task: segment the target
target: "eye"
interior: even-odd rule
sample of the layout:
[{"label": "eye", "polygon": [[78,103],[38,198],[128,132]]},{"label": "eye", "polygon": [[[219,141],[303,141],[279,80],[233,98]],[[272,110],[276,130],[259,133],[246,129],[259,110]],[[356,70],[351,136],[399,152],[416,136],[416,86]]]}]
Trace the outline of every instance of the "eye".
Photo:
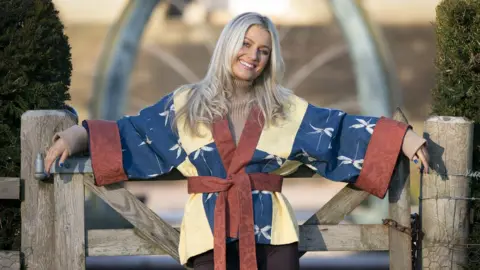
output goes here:
[{"label": "eye", "polygon": [[264,55],[268,56],[270,53],[268,50],[263,50],[260,52]]},{"label": "eye", "polygon": [[243,42],[243,46],[248,47],[246,48],[250,47],[250,44],[248,42]]}]

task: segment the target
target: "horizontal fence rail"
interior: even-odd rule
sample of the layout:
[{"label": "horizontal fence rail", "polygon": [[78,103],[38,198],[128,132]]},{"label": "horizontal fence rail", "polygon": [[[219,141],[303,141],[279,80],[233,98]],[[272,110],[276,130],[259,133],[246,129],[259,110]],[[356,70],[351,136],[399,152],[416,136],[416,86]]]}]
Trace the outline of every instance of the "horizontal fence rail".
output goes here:
[{"label": "horizontal fence rail", "polygon": [[[381,225],[300,225],[300,236],[299,251],[385,251],[389,249],[388,232],[388,227]],[[135,229],[122,229],[118,230],[88,230],[88,245],[87,252],[88,256],[120,256],[167,255],[165,251],[145,238]],[[179,227],[174,229],[179,231]]]},{"label": "horizontal fence rail", "polygon": [[[16,177],[0,177],[0,200],[21,200],[21,182],[20,178]],[[0,250],[0,270],[17,270],[21,269],[21,259],[19,251],[10,251]]]},{"label": "horizontal fence rail", "polygon": [[20,184],[21,183],[20,178],[6,177],[0,177],[0,199],[17,200],[19,200],[21,196],[20,191],[21,191]]}]

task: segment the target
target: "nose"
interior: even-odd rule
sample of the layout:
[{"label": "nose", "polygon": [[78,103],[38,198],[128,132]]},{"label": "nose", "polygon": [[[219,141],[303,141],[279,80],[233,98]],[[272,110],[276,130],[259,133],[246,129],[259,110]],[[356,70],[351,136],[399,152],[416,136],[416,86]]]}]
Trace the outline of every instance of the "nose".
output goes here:
[{"label": "nose", "polygon": [[258,59],[258,55],[259,51],[255,48],[250,48],[249,53],[248,51],[249,58],[253,61],[257,61]]}]

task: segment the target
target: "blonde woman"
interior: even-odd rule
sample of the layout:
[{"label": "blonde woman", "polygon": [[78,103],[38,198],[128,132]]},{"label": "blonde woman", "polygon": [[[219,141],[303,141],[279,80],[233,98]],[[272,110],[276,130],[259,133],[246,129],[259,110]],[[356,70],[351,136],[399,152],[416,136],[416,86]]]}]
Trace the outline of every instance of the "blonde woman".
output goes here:
[{"label": "blonde woman", "polygon": [[60,167],[68,156],[89,149],[97,185],[105,185],[129,179],[148,179],[167,173],[176,167],[188,180],[189,199],[186,204],[182,223],[179,250],[181,264],[190,266],[197,270],[250,269],[299,269],[298,243],[299,237],[298,225],[290,205],[281,192],[283,177],[295,171],[299,166],[304,165],[330,180],[350,183],[380,198],[384,198],[398,155],[403,154],[412,159],[419,159],[428,171],[428,158],[423,139],[412,132],[409,126],[387,118],[349,115],[341,110],[317,107],[296,96],[282,85],[284,67],[277,31],[270,19],[256,13],[245,13],[234,18],[221,33],[205,78],[196,84],[183,86],[135,116],[125,117],[117,121],[88,120],[56,135],[54,144],[47,153],[45,170],[49,171],[53,162],[59,157]]}]

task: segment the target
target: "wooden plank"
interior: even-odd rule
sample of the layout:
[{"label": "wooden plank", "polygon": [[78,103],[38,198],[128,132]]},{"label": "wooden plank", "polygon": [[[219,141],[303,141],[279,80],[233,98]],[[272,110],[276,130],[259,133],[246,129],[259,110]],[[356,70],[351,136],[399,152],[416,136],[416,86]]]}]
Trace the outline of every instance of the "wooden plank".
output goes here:
[{"label": "wooden plank", "polygon": [[[367,199],[370,194],[364,191],[358,189],[351,184],[348,184],[341,190],[319,210],[306,221],[303,224],[303,226],[308,225],[318,225],[322,224],[327,225],[335,225],[342,221],[346,215],[352,211],[366,199]],[[301,257],[307,252],[301,251],[299,255]]]},{"label": "wooden plank", "polygon": [[299,251],[376,251],[388,250],[388,228],[383,225],[302,225],[300,228],[300,234]]},{"label": "wooden plank", "polygon": [[42,270],[50,270],[55,269],[54,213],[55,209],[53,192],[54,188],[52,183],[39,181],[35,177],[35,160],[38,153],[44,154],[47,147],[51,145],[54,134],[75,124],[74,118],[72,114],[65,111],[39,110],[25,112],[21,118],[21,172],[20,177],[24,183],[24,199],[21,204],[22,235],[21,240],[21,250],[25,258],[25,263],[29,269]]},{"label": "wooden plank", "polygon": [[[53,166],[50,173],[62,173],[66,174],[79,173],[93,173],[91,158],[88,156],[73,156],[66,159],[64,167]],[[131,181],[146,181],[144,182],[153,181],[159,181],[182,180],[187,180],[178,170],[174,168],[170,173],[164,174],[147,180],[143,179],[131,179]],[[315,174],[311,169],[303,165],[302,165],[293,173],[284,178],[312,178]]]},{"label": "wooden plank", "polygon": [[370,194],[366,192],[358,189],[353,186],[352,184],[347,185],[341,190],[329,201],[319,210],[306,221],[305,220],[304,225],[333,225],[337,224],[343,220],[345,216],[349,214],[352,211],[366,199]]},{"label": "wooden plank", "polygon": [[[388,228],[383,225],[304,225],[300,227],[300,236],[299,251],[382,251],[388,249]],[[159,247],[143,237],[136,229],[124,229],[120,230],[89,230],[87,234],[88,242],[88,256],[133,256],[156,255],[165,255],[166,253]]]},{"label": "wooden plank", "polygon": [[[394,173],[392,177],[388,195],[389,203],[389,217],[404,227],[411,228],[411,223],[410,219],[411,211],[410,206],[411,202],[410,195],[410,162],[404,154],[399,156]],[[390,270],[412,270],[411,245],[411,236],[405,233],[390,227],[389,230],[389,237],[390,241],[389,252]],[[392,119],[409,124],[401,109],[397,108]]]},{"label": "wooden plank", "polygon": [[21,268],[20,252],[18,251],[0,251],[0,270],[20,270]]},{"label": "wooden plank", "polygon": [[173,228],[166,222],[159,217],[150,209],[142,203],[132,194],[124,188],[117,184],[113,184],[106,186],[99,187],[94,184],[93,175],[85,175],[84,184],[94,193],[101,198],[115,210],[136,227],[138,233],[162,249],[169,255],[176,260],[179,261],[178,249],[179,237],[179,232]]},{"label": "wooden plank", "polygon": [[426,269],[466,269],[462,266],[468,265],[468,259],[469,213],[470,180],[469,175],[472,171],[473,133],[474,127],[473,122],[462,117],[447,117],[439,116],[430,118],[425,122],[424,137],[429,141],[427,146],[430,157],[430,172],[421,174],[421,202],[420,206],[422,231],[424,235],[422,241],[422,266]]},{"label": "wooden plank", "polygon": [[54,184],[55,212],[55,261],[56,269],[85,270],[85,236],[84,213],[84,202],[85,198],[84,193],[83,174],[56,174]]},{"label": "wooden plank", "polygon": [[20,178],[2,177],[0,177],[0,199],[12,199],[16,200],[20,199]]},{"label": "wooden plank", "polygon": [[144,238],[141,233],[139,233],[137,229],[118,229],[116,230],[88,230],[87,235],[88,242],[87,251],[87,256],[131,256],[154,255],[165,255],[165,251],[157,245],[153,243],[149,240]]}]

